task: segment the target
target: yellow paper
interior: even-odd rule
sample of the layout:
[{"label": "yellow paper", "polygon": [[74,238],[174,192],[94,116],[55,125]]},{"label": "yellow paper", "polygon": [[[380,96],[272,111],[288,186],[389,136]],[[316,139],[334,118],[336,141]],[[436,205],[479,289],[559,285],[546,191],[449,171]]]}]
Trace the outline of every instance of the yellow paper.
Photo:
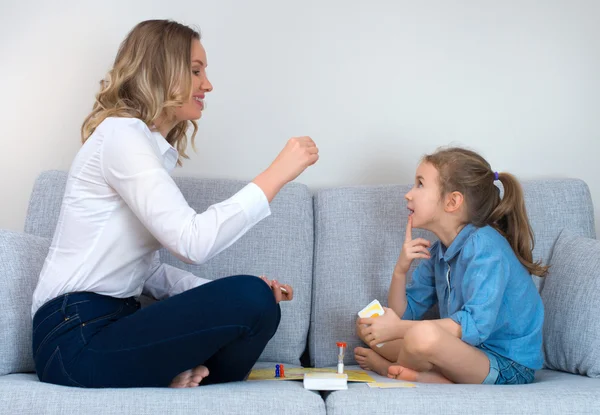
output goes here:
[{"label": "yellow paper", "polygon": [[[284,368],[284,373],[285,377],[275,378],[275,367],[271,368],[263,369],[253,369],[247,380],[251,381],[264,380],[273,380],[277,381],[292,380],[304,380],[304,373],[337,373],[337,369],[331,368]],[[343,372],[348,375],[348,382],[361,382],[363,383],[376,382],[367,372],[360,370],[347,370]]]},{"label": "yellow paper", "polygon": [[360,311],[358,313],[359,317],[363,318],[367,318],[372,317],[370,318],[378,317],[384,314],[385,311],[381,305],[378,300],[373,300],[373,301]]}]

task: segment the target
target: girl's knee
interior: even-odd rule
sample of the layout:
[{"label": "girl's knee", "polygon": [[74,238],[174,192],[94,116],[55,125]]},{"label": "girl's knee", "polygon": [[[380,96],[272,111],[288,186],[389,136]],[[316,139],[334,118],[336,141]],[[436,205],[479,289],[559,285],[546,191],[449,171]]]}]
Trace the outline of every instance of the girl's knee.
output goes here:
[{"label": "girl's knee", "polygon": [[410,353],[425,356],[433,354],[435,348],[439,343],[442,336],[441,332],[442,328],[432,321],[425,320],[419,322],[406,332],[404,339],[406,348]]}]

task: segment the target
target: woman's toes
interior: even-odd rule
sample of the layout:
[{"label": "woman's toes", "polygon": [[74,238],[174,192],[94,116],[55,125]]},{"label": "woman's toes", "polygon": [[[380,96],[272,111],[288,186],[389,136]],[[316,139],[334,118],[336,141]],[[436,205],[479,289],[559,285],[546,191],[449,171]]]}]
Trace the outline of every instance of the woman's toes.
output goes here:
[{"label": "woman's toes", "polygon": [[207,367],[201,365],[191,369],[183,372],[178,375],[174,378],[169,386],[175,388],[197,387],[205,377],[209,375],[209,371]]}]

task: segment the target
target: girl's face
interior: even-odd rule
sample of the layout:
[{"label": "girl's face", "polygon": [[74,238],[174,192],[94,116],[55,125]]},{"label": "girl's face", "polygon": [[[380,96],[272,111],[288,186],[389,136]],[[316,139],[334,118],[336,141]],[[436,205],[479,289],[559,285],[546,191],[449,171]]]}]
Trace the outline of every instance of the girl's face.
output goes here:
[{"label": "girl's face", "polygon": [[207,62],[206,53],[202,45],[199,40],[194,39],[191,46],[192,92],[190,99],[180,107],[175,110],[175,117],[178,122],[182,121],[195,120],[201,118],[204,107],[204,102],[205,94],[213,89],[212,85],[208,79],[206,72]]},{"label": "girl's face", "polygon": [[432,164],[424,162],[418,166],[415,177],[415,185],[405,196],[409,213],[412,217],[412,227],[433,231],[438,220],[444,212],[443,204],[440,197],[439,174],[437,170]]}]

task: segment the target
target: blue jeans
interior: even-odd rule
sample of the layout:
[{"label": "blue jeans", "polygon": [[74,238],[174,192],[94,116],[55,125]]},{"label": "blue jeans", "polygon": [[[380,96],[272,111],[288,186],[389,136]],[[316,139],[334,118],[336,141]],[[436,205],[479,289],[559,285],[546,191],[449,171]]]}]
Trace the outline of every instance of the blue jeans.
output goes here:
[{"label": "blue jeans", "polygon": [[177,374],[200,365],[206,365],[210,374],[202,381],[202,385],[244,380],[275,332],[280,322],[280,310],[268,285],[258,278],[251,276],[235,276],[217,280],[143,308],[135,298],[120,299],[89,292],[77,292],[62,295],[44,304],[35,314],[33,321],[33,355],[37,374],[41,381],[61,385],[93,388],[112,387],[167,387]]},{"label": "blue jeans", "polygon": [[532,383],[534,380],[535,371],[498,354],[484,346],[480,347],[480,348],[487,356],[490,362],[490,370],[485,380],[481,384],[525,384]]}]

